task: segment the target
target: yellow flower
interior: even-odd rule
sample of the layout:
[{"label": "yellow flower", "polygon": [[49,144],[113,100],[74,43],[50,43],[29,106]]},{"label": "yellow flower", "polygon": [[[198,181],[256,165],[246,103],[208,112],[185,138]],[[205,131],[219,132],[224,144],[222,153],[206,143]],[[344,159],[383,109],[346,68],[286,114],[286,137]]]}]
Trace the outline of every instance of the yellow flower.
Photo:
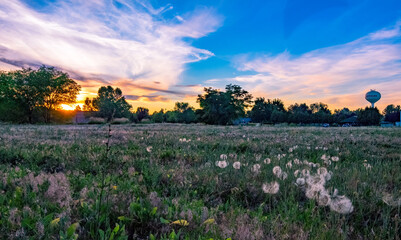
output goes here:
[{"label": "yellow flower", "polygon": [[205,224],[211,224],[215,222],[216,221],[212,218],[210,218],[206,220],[202,223]]},{"label": "yellow flower", "polygon": [[60,218],[57,218],[53,220],[50,222],[50,224],[52,227],[56,225],[58,225],[59,221],[60,223]]},{"label": "yellow flower", "polygon": [[182,226],[188,226],[189,224],[189,222],[185,220],[177,220],[173,222],[170,223],[173,224],[174,224]]},{"label": "yellow flower", "polygon": [[111,187],[115,190],[117,190],[118,187],[115,185]]}]

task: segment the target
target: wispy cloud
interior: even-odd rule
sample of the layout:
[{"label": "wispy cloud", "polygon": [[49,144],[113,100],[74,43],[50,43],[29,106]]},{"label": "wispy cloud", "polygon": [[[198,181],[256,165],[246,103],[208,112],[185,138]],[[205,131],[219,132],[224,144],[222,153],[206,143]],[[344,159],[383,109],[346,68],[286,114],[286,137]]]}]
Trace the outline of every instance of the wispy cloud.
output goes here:
[{"label": "wispy cloud", "polygon": [[[165,20],[163,13],[173,10],[173,6],[169,4],[159,8],[155,8],[146,1],[107,0],[85,1],[76,0],[60,1],[53,1],[46,7],[46,11],[38,11],[32,8],[18,0],[0,1],[0,67],[4,69],[14,66],[35,66],[43,64],[58,67],[71,73],[85,87],[90,87],[95,82],[112,84],[122,79],[147,91],[146,95],[160,90],[167,91],[172,86],[178,83],[186,63],[202,60],[214,56],[212,52],[191,46],[184,38],[200,38],[217,29],[221,22],[219,18],[212,9],[204,8],[181,16],[179,21],[175,18]],[[138,95],[133,87],[127,94]]]},{"label": "wispy cloud", "polygon": [[[279,97],[290,103],[304,101],[309,102],[324,101],[333,107],[348,106],[354,108],[362,107],[368,104],[364,99],[364,93],[372,88],[382,92],[382,100],[378,103],[382,108],[386,104],[395,103],[400,104],[401,98],[399,94],[394,94],[394,89],[401,89],[401,64],[400,23],[393,28],[379,31],[349,43],[315,50],[298,56],[291,55],[288,51],[275,56],[251,56],[243,55],[236,58],[234,62],[238,70],[255,72],[252,74],[248,74],[229,79],[219,79],[225,83],[232,81],[240,83],[244,88],[258,96],[265,96],[271,98]],[[211,79],[211,83],[216,83],[216,79]]]}]

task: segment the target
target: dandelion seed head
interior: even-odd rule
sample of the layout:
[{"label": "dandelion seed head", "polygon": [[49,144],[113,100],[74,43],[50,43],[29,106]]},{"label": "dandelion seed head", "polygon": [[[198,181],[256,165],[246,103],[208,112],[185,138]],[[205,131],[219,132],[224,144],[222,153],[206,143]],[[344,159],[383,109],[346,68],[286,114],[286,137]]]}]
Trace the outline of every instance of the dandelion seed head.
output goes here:
[{"label": "dandelion seed head", "polygon": [[270,183],[265,183],[262,185],[262,189],[264,193],[273,194],[274,194],[278,193],[279,189],[279,183],[275,181]]},{"label": "dandelion seed head", "polygon": [[282,171],[280,167],[281,166],[275,166],[273,169],[273,174],[276,176],[281,175]]},{"label": "dandelion seed head", "polygon": [[331,197],[330,196],[327,192],[326,190],[322,190],[324,191],[320,191],[318,197],[317,202],[318,200],[318,205],[321,206],[327,206],[329,205],[331,201]]},{"label": "dandelion seed head", "polygon": [[297,178],[296,180],[296,184],[299,186],[301,186],[305,185],[305,179],[303,178]]},{"label": "dandelion seed head", "polygon": [[233,168],[239,170],[241,166],[241,163],[238,161],[237,161],[233,163]]},{"label": "dandelion seed head", "polygon": [[264,161],[265,164],[270,164],[271,163],[271,159],[269,158],[265,158]]},{"label": "dandelion seed head", "polygon": [[255,173],[259,173],[260,171],[260,166],[261,168],[260,164],[254,164],[252,167],[251,171]]},{"label": "dandelion seed head", "polygon": [[220,157],[221,160],[227,160],[227,155],[225,154],[221,154]]},{"label": "dandelion seed head", "polygon": [[338,196],[336,197],[331,199],[330,205],[330,209],[341,214],[348,214],[352,212],[353,212],[354,208],[352,204],[351,200],[344,196]]},{"label": "dandelion seed head", "polygon": [[217,164],[218,167],[222,168],[226,168],[228,165],[229,164],[225,161],[218,161]]}]

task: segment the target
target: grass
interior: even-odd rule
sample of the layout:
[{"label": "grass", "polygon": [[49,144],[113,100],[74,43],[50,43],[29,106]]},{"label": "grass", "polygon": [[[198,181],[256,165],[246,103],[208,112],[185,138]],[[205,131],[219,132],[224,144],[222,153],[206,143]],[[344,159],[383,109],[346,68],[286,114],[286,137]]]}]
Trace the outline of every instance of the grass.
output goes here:
[{"label": "grass", "polygon": [[[336,239],[398,239],[401,234],[401,128],[319,128],[313,127],[217,126],[168,124],[147,124],[143,125],[112,125],[109,139],[107,125],[82,125],[50,126],[28,125],[0,125],[0,239],[58,239],[109,239],[112,235],[116,239]],[[302,178],[307,181],[317,177],[324,180],[324,188],[333,203],[337,199],[335,189],[352,203],[352,211],[348,213],[337,213],[330,204],[318,204],[321,198],[309,197],[310,185],[296,185],[297,177],[293,173],[297,170],[310,170],[310,175]],[[262,186],[276,181],[280,187],[276,194],[264,193]],[[272,173],[275,166],[279,166],[288,177],[278,177]],[[331,176],[317,174],[319,167],[325,167]],[[227,162],[228,166],[224,168],[216,167],[216,161]],[[233,169],[233,162],[241,162],[240,169]],[[253,171],[255,164],[259,164],[261,169]],[[106,144],[109,140],[110,150],[106,153]],[[334,161],[332,157],[338,157],[340,161]],[[303,163],[298,165],[296,158]]]}]

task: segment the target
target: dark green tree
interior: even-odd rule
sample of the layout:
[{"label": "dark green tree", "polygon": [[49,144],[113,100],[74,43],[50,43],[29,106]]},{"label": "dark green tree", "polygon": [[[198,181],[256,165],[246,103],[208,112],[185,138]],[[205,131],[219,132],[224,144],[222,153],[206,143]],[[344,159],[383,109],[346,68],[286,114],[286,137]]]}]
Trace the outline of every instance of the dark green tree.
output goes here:
[{"label": "dark green tree", "polygon": [[252,119],[253,123],[254,122],[260,123],[273,122],[271,118],[273,112],[275,111],[285,113],[284,103],[279,99],[272,99],[274,100],[267,99],[267,101],[263,98],[258,98],[254,101],[254,105],[252,109],[249,113],[249,115]]},{"label": "dark green tree", "polygon": [[193,108],[189,106],[189,103],[183,102],[177,102],[175,103],[175,107],[174,109],[176,121],[180,123],[191,123],[196,121],[196,116],[195,112]]},{"label": "dark green tree", "polygon": [[377,125],[380,123],[381,115],[378,109],[376,108],[367,107],[364,109],[359,109],[358,114],[358,120],[361,124],[362,125],[368,126]]},{"label": "dark green tree", "polygon": [[8,72],[8,73],[2,72],[0,79],[2,87],[0,89],[2,101],[10,105],[19,110],[27,121],[31,123],[33,122],[33,116],[35,112],[42,111],[45,122],[50,122],[51,118],[51,111],[55,110],[60,104],[65,103],[67,104],[75,102],[76,97],[80,90],[80,86],[76,82],[69,78],[68,74],[51,67],[43,66],[36,70],[30,69],[25,69]]},{"label": "dark green tree", "polygon": [[121,89],[119,88],[114,89],[113,87],[109,86],[102,86],[98,91],[98,96],[92,100],[92,104],[94,109],[98,110],[98,116],[105,118],[107,118],[107,121],[111,121],[114,118],[119,118],[123,117],[130,118],[131,114],[130,110],[132,107],[126,100],[122,93]]},{"label": "dark green tree", "polygon": [[149,117],[149,109],[141,107],[138,107],[136,111],[136,114],[139,122],[140,122],[144,119],[148,117]]},{"label": "dark green tree", "polygon": [[393,123],[401,121],[400,120],[400,113],[401,109],[400,105],[394,106],[396,105],[390,104],[392,105],[389,105],[383,110],[384,120],[389,122],[393,122]]},{"label": "dark green tree", "polygon": [[232,123],[235,120],[241,117],[245,117],[245,112],[251,103],[252,95],[247,92],[237,85],[230,85],[232,84],[226,86],[226,92],[221,91],[216,89],[208,88],[204,88],[205,94],[203,95],[198,95],[197,101],[200,105],[202,111],[197,112],[201,114],[200,116],[200,120],[208,124],[215,124],[224,125]]}]

